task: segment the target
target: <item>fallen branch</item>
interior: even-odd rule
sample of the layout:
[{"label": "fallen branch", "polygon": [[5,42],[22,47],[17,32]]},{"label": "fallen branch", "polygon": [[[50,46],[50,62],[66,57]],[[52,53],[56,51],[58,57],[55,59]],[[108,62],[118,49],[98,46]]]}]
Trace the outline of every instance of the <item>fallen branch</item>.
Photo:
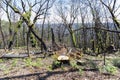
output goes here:
[{"label": "fallen branch", "polygon": [[[5,53],[0,56],[0,58],[24,58],[29,57],[27,52],[25,53]],[[31,53],[31,57],[38,58],[43,58],[45,54],[44,54],[45,52],[33,52]],[[49,56],[50,56],[54,53],[50,52],[46,52],[48,57]],[[44,55],[40,55],[41,54],[42,54]]]},{"label": "fallen branch", "polygon": [[1,58],[23,58],[28,57],[28,54],[4,54],[4,55],[0,57]]}]

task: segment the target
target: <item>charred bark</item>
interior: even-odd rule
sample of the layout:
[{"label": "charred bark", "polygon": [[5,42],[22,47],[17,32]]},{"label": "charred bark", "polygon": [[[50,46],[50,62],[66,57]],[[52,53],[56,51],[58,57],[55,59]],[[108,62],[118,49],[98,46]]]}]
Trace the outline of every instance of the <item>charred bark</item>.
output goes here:
[{"label": "charred bark", "polygon": [[44,50],[47,51],[47,47],[45,43],[42,39],[42,38],[39,37],[35,32],[32,27],[29,27],[30,33],[31,31],[33,35],[40,41],[43,46]]},{"label": "charred bark", "polygon": [[52,46],[54,51],[61,49],[60,48],[55,41],[55,36],[54,35],[53,28],[51,28],[52,38]]},{"label": "charred bark", "polygon": [[4,34],[2,30],[1,22],[1,18],[0,21],[0,30],[2,37],[3,45],[5,50],[6,50],[6,46]]}]

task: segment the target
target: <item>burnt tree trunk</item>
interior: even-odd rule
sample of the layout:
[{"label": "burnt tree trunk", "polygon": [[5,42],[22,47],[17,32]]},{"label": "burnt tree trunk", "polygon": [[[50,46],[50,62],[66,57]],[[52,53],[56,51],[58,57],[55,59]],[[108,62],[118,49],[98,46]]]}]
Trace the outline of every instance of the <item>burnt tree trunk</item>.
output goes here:
[{"label": "burnt tree trunk", "polygon": [[47,47],[45,43],[42,39],[42,38],[39,37],[35,32],[32,27],[29,27],[30,32],[40,41],[45,51],[47,51]]},{"label": "burnt tree trunk", "polygon": [[1,22],[1,18],[0,21],[0,30],[2,37],[3,45],[5,50],[6,50],[6,46],[4,34],[2,30]]},{"label": "burnt tree trunk", "polygon": [[27,49],[28,55],[30,58],[29,48],[29,44],[28,46],[29,42],[30,32],[30,28],[27,33]]},{"label": "burnt tree trunk", "polygon": [[54,51],[55,49],[55,51],[60,49],[60,47],[56,44],[55,40],[54,31],[53,33],[53,28],[51,28],[52,38],[52,46]]},{"label": "burnt tree trunk", "polygon": [[11,40],[10,41],[8,47],[9,50],[13,50],[12,49],[14,45],[15,38],[17,34],[17,32],[14,32],[14,33]]}]

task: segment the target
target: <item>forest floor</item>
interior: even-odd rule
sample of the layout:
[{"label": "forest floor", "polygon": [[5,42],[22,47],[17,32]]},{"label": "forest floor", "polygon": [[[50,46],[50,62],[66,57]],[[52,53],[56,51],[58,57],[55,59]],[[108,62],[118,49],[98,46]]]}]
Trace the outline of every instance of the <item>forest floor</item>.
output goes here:
[{"label": "forest floor", "polygon": [[[78,65],[76,64],[76,60],[72,59],[70,61],[70,65],[63,64],[62,66],[54,69],[52,69],[53,63],[55,61],[54,56],[54,55],[49,57],[43,58],[13,58],[7,59],[9,58],[4,58],[0,59],[0,80],[120,80],[120,68],[115,69],[117,70],[115,74],[104,73],[95,68],[98,68],[100,65],[102,68],[103,64],[103,57],[98,56],[98,57],[87,55],[83,55],[83,57],[79,60],[82,62],[87,62],[84,64]],[[120,56],[116,55],[110,55],[106,57],[107,61],[111,61],[114,58],[119,58]],[[57,65],[56,63],[55,65]],[[112,69],[111,67],[110,69]],[[112,73],[111,71],[110,73]],[[114,73],[114,70],[113,71]]]}]

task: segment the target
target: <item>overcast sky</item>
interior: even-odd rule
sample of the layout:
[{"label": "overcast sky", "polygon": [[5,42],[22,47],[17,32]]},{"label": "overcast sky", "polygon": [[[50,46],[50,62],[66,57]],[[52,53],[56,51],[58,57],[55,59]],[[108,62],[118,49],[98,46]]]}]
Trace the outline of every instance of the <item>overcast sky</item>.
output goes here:
[{"label": "overcast sky", "polygon": [[[57,19],[58,21],[58,16],[56,15],[55,10],[56,9],[54,5],[53,8],[50,9],[50,12],[51,14],[48,19],[49,19],[49,21],[54,23],[56,20]],[[2,12],[2,17],[1,15],[2,19],[3,20],[8,20],[5,12]],[[117,5],[120,5],[120,0],[117,0]],[[120,12],[120,8],[117,13],[116,11],[116,15],[118,15]],[[120,15],[116,17],[118,18],[119,21],[120,19]],[[35,13],[32,13],[33,16],[32,17],[36,16],[35,15]],[[62,0],[60,1],[64,1],[66,0]]]}]

